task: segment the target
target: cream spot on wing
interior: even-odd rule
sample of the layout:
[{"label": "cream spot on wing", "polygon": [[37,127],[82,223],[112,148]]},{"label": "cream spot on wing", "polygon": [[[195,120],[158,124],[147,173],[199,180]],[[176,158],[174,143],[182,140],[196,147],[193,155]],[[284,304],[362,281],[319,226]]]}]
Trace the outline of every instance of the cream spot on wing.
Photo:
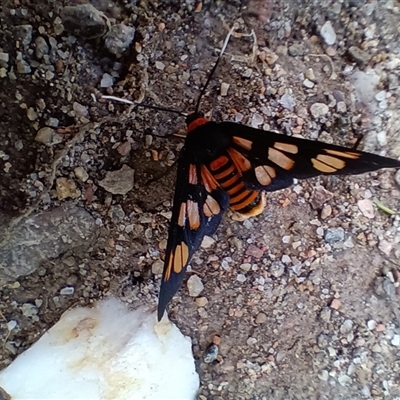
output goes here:
[{"label": "cream spot on wing", "polygon": [[205,201],[203,208],[204,214],[208,217],[214,216],[219,214],[221,210],[219,205],[217,201],[212,197],[209,195],[208,195]]},{"label": "cream spot on wing", "polygon": [[189,227],[194,230],[198,228],[200,225],[200,216],[199,212],[198,205],[197,203],[191,200],[188,200],[186,204],[187,216],[187,217],[189,221]]},{"label": "cream spot on wing", "polygon": [[330,173],[336,172],[338,170],[334,168],[333,168],[318,160],[314,158],[312,158],[311,161],[313,165],[314,168],[321,172]]},{"label": "cream spot on wing", "polygon": [[319,154],[316,158],[317,158],[317,160],[321,161],[326,164],[332,167],[337,169],[341,169],[345,167],[346,163],[342,160],[338,158],[331,156],[327,155],[323,155]]},{"label": "cream spot on wing", "polygon": [[274,148],[293,154],[297,154],[298,152],[298,146],[297,146],[293,144],[279,142],[275,142],[274,144]]},{"label": "cream spot on wing", "polygon": [[196,167],[195,165],[191,164],[190,163],[189,170],[189,183],[194,185],[198,184],[197,174]]},{"label": "cream spot on wing", "polygon": [[181,203],[181,205],[179,213],[178,220],[177,222],[179,226],[184,227],[186,218],[186,205],[185,203]]},{"label": "cream spot on wing", "polygon": [[255,169],[255,175],[258,181],[261,185],[265,186],[269,185],[272,181],[272,179],[276,176],[276,172],[275,169],[269,166],[265,165],[260,165],[262,166],[257,166]]},{"label": "cream spot on wing", "polygon": [[233,142],[246,150],[250,151],[252,147],[252,141],[242,138],[234,136],[233,138]]},{"label": "cream spot on wing", "polygon": [[334,155],[345,158],[356,159],[360,158],[360,154],[355,152],[351,152],[343,151],[345,152],[335,150],[325,149],[324,150],[325,152],[329,154]]},{"label": "cream spot on wing", "polygon": [[290,158],[284,154],[280,151],[274,148],[269,148],[268,151],[268,159],[276,164],[282,168],[286,170],[290,170],[294,165],[295,161]]}]

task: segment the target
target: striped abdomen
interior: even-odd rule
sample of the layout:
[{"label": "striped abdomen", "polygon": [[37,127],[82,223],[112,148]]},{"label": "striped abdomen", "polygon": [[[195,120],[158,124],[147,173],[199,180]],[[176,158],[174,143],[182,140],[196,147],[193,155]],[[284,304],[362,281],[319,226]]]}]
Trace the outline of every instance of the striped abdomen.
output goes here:
[{"label": "striped abdomen", "polygon": [[210,171],[214,179],[218,182],[219,186],[227,192],[230,198],[230,208],[235,211],[246,216],[254,216],[259,214],[263,211],[265,204],[262,192],[247,189],[244,184],[242,177],[242,173],[250,169],[251,165],[247,159],[234,149],[228,149],[228,155],[220,156],[209,164]]}]

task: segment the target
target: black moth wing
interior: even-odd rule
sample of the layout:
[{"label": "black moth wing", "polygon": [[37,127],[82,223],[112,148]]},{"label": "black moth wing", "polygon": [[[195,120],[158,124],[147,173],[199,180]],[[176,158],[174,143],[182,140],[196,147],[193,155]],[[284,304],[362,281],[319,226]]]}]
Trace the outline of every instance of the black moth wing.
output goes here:
[{"label": "black moth wing", "polygon": [[261,130],[231,122],[223,122],[219,124],[222,133],[232,138],[231,146],[249,160],[251,164],[251,168],[243,172],[243,179],[247,187],[257,190],[273,191],[292,186],[293,178],[304,179],[321,175],[332,175],[359,174],[384,168],[400,168],[400,161],[393,159],[344,147],[311,140],[298,138]]},{"label": "black moth wing", "polygon": [[167,305],[179,288],[183,279],[186,268],[191,258],[200,245],[205,235],[212,235],[216,230],[224,213],[228,209],[229,199],[225,191],[214,184],[205,181],[206,167],[198,163],[193,155],[193,149],[188,149],[184,147],[179,156],[177,175],[171,220],[168,235],[168,239],[158,305],[158,320],[161,320]]}]

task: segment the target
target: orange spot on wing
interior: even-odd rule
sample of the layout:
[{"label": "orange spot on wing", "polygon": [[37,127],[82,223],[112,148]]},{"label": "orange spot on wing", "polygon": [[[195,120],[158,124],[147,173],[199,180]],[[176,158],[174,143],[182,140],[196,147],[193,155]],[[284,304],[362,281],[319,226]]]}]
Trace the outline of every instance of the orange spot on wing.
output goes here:
[{"label": "orange spot on wing", "polygon": [[314,158],[312,158],[311,161],[314,168],[321,172],[330,173],[336,172],[338,170],[335,168],[331,167],[320,161]]},{"label": "orange spot on wing", "polygon": [[198,183],[197,173],[196,166],[194,164],[190,164],[189,169],[189,182],[190,184],[197,185]]},{"label": "orange spot on wing", "polygon": [[290,170],[294,165],[295,161],[290,158],[280,151],[274,148],[269,148],[268,151],[268,159],[282,168],[286,170]]},{"label": "orange spot on wing", "polygon": [[246,150],[250,151],[252,147],[253,142],[249,140],[242,138],[234,136],[233,138],[233,142]]},{"label": "orange spot on wing", "polygon": [[342,160],[338,158],[332,156],[319,154],[316,158],[318,158],[316,159],[332,167],[337,169],[341,169],[345,167],[346,163]]},{"label": "orange spot on wing", "polygon": [[239,171],[245,172],[251,169],[251,164],[249,160],[245,157],[238,151],[234,149],[230,148],[229,147],[228,152],[232,160],[236,167]]},{"label": "orange spot on wing", "polygon": [[166,265],[164,275],[163,281],[168,281],[169,280],[171,275],[172,265],[173,258],[172,254],[169,254],[168,259],[168,264],[164,264]]},{"label": "orange spot on wing", "polygon": [[202,166],[201,169],[201,173],[202,181],[208,193],[210,193],[218,188],[218,184],[217,183],[211,174],[205,166]]},{"label": "orange spot on wing", "polygon": [[177,245],[175,249],[174,256],[174,272],[176,273],[180,273],[187,263],[189,258],[189,250],[187,245],[182,240],[181,244]]},{"label": "orange spot on wing", "polygon": [[200,216],[198,207],[198,203],[195,202],[191,200],[188,200],[186,204],[187,217],[189,222],[189,227],[194,230],[199,228],[200,224]]}]

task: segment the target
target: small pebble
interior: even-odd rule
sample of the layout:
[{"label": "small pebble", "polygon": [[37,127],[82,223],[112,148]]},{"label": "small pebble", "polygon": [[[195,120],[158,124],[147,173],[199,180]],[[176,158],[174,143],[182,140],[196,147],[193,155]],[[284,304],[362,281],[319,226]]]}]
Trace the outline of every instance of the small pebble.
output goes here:
[{"label": "small pebble", "polygon": [[357,204],[362,214],[366,217],[370,219],[372,219],[375,217],[374,206],[372,201],[368,199],[361,199],[363,200],[358,200]]},{"label": "small pebble", "polygon": [[347,320],[346,319],[342,325],[341,324],[340,331],[341,333],[346,334],[350,332],[352,330],[353,326],[353,321],[348,319]]},{"label": "small pebble", "polygon": [[316,79],[314,72],[312,68],[308,68],[305,73],[305,77],[309,80],[311,81],[315,81]]},{"label": "small pebble", "polygon": [[157,275],[163,274],[164,262],[160,260],[155,260],[157,261],[154,261],[151,267],[152,274]]},{"label": "small pebble", "polygon": [[322,370],[318,376],[321,380],[326,381],[328,380],[329,376],[329,374],[327,370]]},{"label": "small pebble", "polygon": [[82,167],[77,167],[74,169],[74,173],[76,177],[76,178],[83,182],[85,182],[88,180],[89,176],[89,175],[86,170]]},{"label": "small pebble", "polygon": [[266,322],[267,322],[267,318],[266,314],[265,314],[261,312],[257,314],[255,322],[258,324],[262,324]]},{"label": "small pebble", "polygon": [[104,179],[99,181],[99,185],[109,192],[113,194],[127,194],[133,188],[134,180],[134,170],[125,164],[124,164],[120,170],[114,171],[108,171]]},{"label": "small pebble", "polygon": [[336,310],[338,310],[340,308],[341,304],[340,300],[335,298],[336,299],[333,299],[330,305],[330,307]]},{"label": "small pebble", "polygon": [[56,188],[57,196],[59,200],[63,200],[69,198],[76,198],[80,196],[80,193],[76,186],[75,182],[65,177],[61,177],[56,179]]},{"label": "small pebble", "polygon": [[246,272],[250,271],[251,267],[251,264],[249,263],[243,263],[245,264],[241,264],[239,268]]},{"label": "small pebble", "polygon": [[310,89],[314,87],[316,85],[313,82],[308,79],[305,79],[303,82],[303,86]]},{"label": "small pebble", "polygon": [[315,103],[311,105],[310,110],[311,113],[315,119],[321,118],[322,117],[328,114],[329,110],[329,108],[326,104],[322,103]]},{"label": "small pebble", "polygon": [[199,307],[203,307],[207,305],[208,301],[209,300],[205,297],[199,297],[195,299],[196,305]]},{"label": "small pebble", "polygon": [[323,39],[327,45],[332,45],[335,43],[336,39],[336,34],[330,21],[326,21],[324,25],[321,28],[320,33]]},{"label": "small pebble", "polygon": [[255,112],[252,116],[251,122],[251,126],[255,128],[257,128],[262,124],[264,123],[264,119],[260,114],[256,113]]},{"label": "small pebble", "polygon": [[334,243],[344,241],[345,233],[344,229],[340,227],[336,228],[329,228],[325,231],[324,238],[327,243]]},{"label": "small pebble", "polygon": [[325,206],[324,206],[321,212],[321,219],[325,219],[331,215],[332,213],[332,209],[331,205],[327,205]]},{"label": "small pebble", "polygon": [[378,246],[379,250],[381,250],[384,254],[389,255],[390,255],[391,252],[393,247],[392,243],[384,239],[383,239],[379,241]]},{"label": "small pebble", "polygon": [[112,87],[113,85],[113,77],[107,73],[104,73],[100,82],[100,86],[101,88],[105,88]]},{"label": "small pebble", "polygon": [[381,91],[379,92],[375,95],[375,99],[379,102],[380,102],[386,99],[387,95],[387,92],[385,91]]},{"label": "small pebble", "polygon": [[373,320],[369,320],[367,323],[367,325],[368,329],[372,331],[373,329],[374,331],[377,325],[376,321]]},{"label": "small pebble", "polygon": [[75,291],[74,287],[65,287],[60,290],[60,295],[70,295],[74,294],[74,289]]},{"label": "small pebble", "polygon": [[157,69],[161,71],[163,71],[165,69],[165,65],[164,63],[160,61],[156,61],[155,65],[156,69]]},{"label": "small pebble", "polygon": [[269,269],[270,274],[276,278],[278,278],[284,274],[285,270],[285,266],[281,261],[277,261],[273,263],[272,263]]},{"label": "small pebble", "polygon": [[392,339],[391,342],[392,345],[398,347],[400,346],[400,336],[399,334],[395,334]]},{"label": "small pebble", "polygon": [[220,92],[221,96],[227,96],[230,85],[229,83],[223,82],[222,81],[221,86]]},{"label": "small pebble", "polygon": [[9,331],[11,331],[17,327],[18,323],[14,320],[11,320],[7,322],[7,327]]},{"label": "small pebble", "polygon": [[295,100],[294,99],[291,95],[288,94],[284,94],[279,101],[279,102],[282,106],[290,111],[293,111],[296,104]]},{"label": "small pebble", "polygon": [[196,275],[192,275],[188,280],[187,282],[187,286],[189,294],[192,297],[196,297],[203,291],[204,287],[204,286],[200,278]]},{"label": "small pebble", "polygon": [[341,375],[338,377],[338,381],[341,385],[342,386],[346,386],[352,382],[352,380],[349,376],[345,375]]},{"label": "small pebble", "polygon": [[208,364],[211,363],[217,359],[219,351],[218,346],[215,344],[211,344],[207,349],[204,354],[204,359],[203,357],[204,363]]},{"label": "small pebble", "polygon": [[209,248],[214,245],[215,241],[212,237],[206,235],[203,239],[201,245],[202,248]]}]

